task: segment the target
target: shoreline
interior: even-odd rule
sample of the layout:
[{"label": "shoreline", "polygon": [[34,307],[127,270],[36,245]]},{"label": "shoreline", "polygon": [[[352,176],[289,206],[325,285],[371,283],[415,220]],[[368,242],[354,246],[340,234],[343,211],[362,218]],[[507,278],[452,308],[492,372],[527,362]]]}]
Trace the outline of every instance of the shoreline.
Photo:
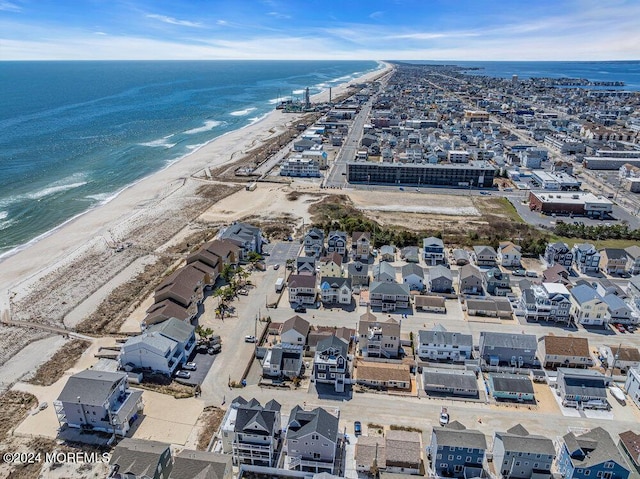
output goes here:
[{"label": "shoreline", "polygon": [[[234,156],[255,148],[272,136],[284,131],[289,123],[298,118],[301,114],[285,114],[275,108],[259,120],[218,136],[161,169],[125,187],[110,197],[108,201],[79,214],[53,229],[16,248],[12,254],[0,256],[0,310],[10,309],[9,295],[21,297],[36,279],[41,278],[61,265],[97,245],[101,239],[107,242],[107,235],[113,239],[113,230],[121,230],[125,234],[136,228],[136,216],[142,216],[152,208],[179,190],[195,174],[207,168],[217,168],[234,162]],[[370,81],[390,70],[392,65],[380,61],[380,68],[331,88],[337,94],[341,94],[349,84]],[[317,102],[328,100],[328,89],[314,95],[312,99]],[[65,296],[73,296],[73,292],[66,292]]]}]

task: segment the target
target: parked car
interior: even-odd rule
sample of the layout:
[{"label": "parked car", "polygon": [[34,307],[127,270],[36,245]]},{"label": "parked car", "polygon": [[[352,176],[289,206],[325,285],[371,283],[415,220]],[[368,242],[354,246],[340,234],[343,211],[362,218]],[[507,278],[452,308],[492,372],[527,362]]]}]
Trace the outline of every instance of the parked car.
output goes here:
[{"label": "parked car", "polygon": [[511,273],[515,276],[525,276],[526,272],[524,269],[516,269]]},{"label": "parked car", "polygon": [[538,278],[538,273],[534,271],[526,271],[525,276],[527,277]]},{"label": "parked car", "polygon": [[449,423],[449,414],[446,412],[441,412],[439,420],[441,426],[444,426]]},{"label": "parked car", "polygon": [[278,270],[280,266],[280,264],[275,264],[273,267],[274,270]]},{"label": "parked car", "polygon": [[187,362],[181,367],[185,370],[193,371],[197,370],[197,366],[196,363],[192,362]]},{"label": "parked car", "polygon": [[190,372],[188,371],[180,370],[176,372],[175,375],[178,378],[189,379],[190,377]]},{"label": "parked car", "polygon": [[306,313],[307,311],[305,306],[299,305],[294,310],[294,312],[299,313]]},{"label": "parked car", "polygon": [[249,294],[247,290],[245,289],[240,289],[238,292],[238,294],[242,295],[246,295],[245,296]]},{"label": "parked car", "polygon": [[221,337],[218,335],[213,335],[209,340],[209,344],[212,345],[221,344]]},{"label": "parked car", "polygon": [[361,435],[362,433],[362,426],[360,421],[355,421],[354,424],[354,432],[356,437]]},{"label": "parked car", "polygon": [[219,343],[211,346],[207,351],[208,354],[211,355],[217,354],[221,352],[221,346]]},{"label": "parked car", "polygon": [[252,335],[248,335],[243,339],[248,343],[255,343],[256,341],[256,337]]}]

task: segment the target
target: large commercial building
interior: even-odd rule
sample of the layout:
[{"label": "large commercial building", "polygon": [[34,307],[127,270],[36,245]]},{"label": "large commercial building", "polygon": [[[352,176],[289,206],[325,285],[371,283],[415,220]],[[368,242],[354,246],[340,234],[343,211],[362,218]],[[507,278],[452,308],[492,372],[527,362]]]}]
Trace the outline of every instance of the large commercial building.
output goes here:
[{"label": "large commercial building", "polygon": [[543,170],[532,170],[532,178],[540,184],[543,189],[548,190],[560,191],[561,190],[577,190],[581,187],[581,182],[577,180],[572,176],[564,172],[550,173]]},{"label": "large commercial building", "polygon": [[624,158],[609,156],[585,156],[583,162],[584,168],[592,170],[617,170],[624,165],[627,164],[640,167],[640,159],[635,158]]},{"label": "large commercial building", "polygon": [[347,167],[347,178],[350,183],[407,185],[474,187],[487,188],[492,187],[496,168],[484,162],[471,162],[467,164],[414,164],[359,162],[348,162]]},{"label": "large commercial building", "polygon": [[607,215],[612,213],[613,204],[610,200],[600,197],[598,197],[591,193],[580,192],[566,193],[545,193],[532,191],[529,195],[529,209],[548,214],[577,215],[599,218],[603,218]]}]

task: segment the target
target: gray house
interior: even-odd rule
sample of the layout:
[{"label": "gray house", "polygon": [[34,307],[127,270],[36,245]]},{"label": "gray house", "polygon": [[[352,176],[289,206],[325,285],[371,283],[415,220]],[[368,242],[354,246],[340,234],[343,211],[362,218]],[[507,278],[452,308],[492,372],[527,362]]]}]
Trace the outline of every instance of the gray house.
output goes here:
[{"label": "gray house", "polygon": [[493,247],[483,245],[473,246],[474,253],[474,257],[476,265],[481,266],[496,266],[497,262],[497,253]]},{"label": "gray house", "polygon": [[468,264],[461,267],[459,271],[459,293],[462,294],[483,295],[484,276],[476,266]]},{"label": "gray house", "polygon": [[496,267],[485,272],[485,289],[488,294],[498,296],[504,296],[511,291],[510,282],[510,277],[508,274],[504,274],[500,269]]},{"label": "gray house", "polygon": [[315,256],[301,256],[296,258],[296,274],[302,274],[315,275],[316,271],[316,260]]},{"label": "gray house", "polygon": [[423,384],[425,392],[442,396],[460,396],[477,398],[479,394],[477,379],[475,373],[471,371],[459,369],[447,369],[425,368],[423,371]]},{"label": "gray house", "polygon": [[327,252],[331,253],[335,252],[342,256],[346,255],[347,247],[347,233],[343,231],[330,231],[327,240]]},{"label": "gray house", "polygon": [[626,324],[634,323],[638,320],[632,316],[632,310],[629,305],[619,297],[613,294],[605,295],[603,299],[606,304],[607,304],[611,322],[616,322]]},{"label": "gray house", "polygon": [[418,334],[418,341],[417,354],[422,360],[463,362],[472,357],[473,344],[472,335],[447,331],[442,325],[438,324],[432,330],[428,331],[421,330]]},{"label": "gray house", "polygon": [[450,269],[442,265],[438,265],[429,269],[428,275],[429,289],[431,292],[442,293],[451,293],[453,290],[453,283],[451,271]]},{"label": "gray house", "polygon": [[381,308],[382,312],[394,311],[397,309],[404,309],[410,307],[410,291],[408,286],[403,284],[373,281],[370,287],[370,304],[372,308]]},{"label": "gray house", "polygon": [[419,263],[420,259],[419,248],[416,246],[408,246],[401,249],[401,258],[407,262],[414,263]]},{"label": "gray house", "polygon": [[569,269],[571,268],[573,261],[574,254],[569,248],[567,244],[562,242],[557,242],[548,244],[545,250],[544,258],[547,264],[551,266],[555,264],[559,264]]},{"label": "gray house", "polygon": [[70,377],[54,404],[55,411],[60,425],[92,431],[111,433],[120,436],[125,436],[143,408],[142,391],[130,389],[128,385],[127,374],[122,372],[110,372],[87,369]]},{"label": "gray house", "polygon": [[115,474],[118,474],[125,478],[132,477],[136,478],[140,477],[158,479],[168,478],[173,468],[173,464],[171,450],[169,444],[156,441],[138,439],[124,438],[117,445],[113,450],[109,463],[111,471],[109,477],[119,477]]},{"label": "gray house", "polygon": [[410,290],[414,291],[422,291],[424,288],[424,270],[418,264],[412,263],[408,263],[402,266],[402,273],[403,283],[409,285]]},{"label": "gray house", "polygon": [[303,349],[302,345],[294,345],[286,343],[282,343],[273,346],[272,348],[268,349],[262,363],[263,371],[263,376],[275,378],[282,377],[292,379],[301,376],[301,372],[303,361]]},{"label": "gray house", "polygon": [[444,244],[442,239],[434,237],[423,238],[423,257],[426,264],[429,265],[434,266],[434,265],[446,263],[446,258],[444,250]]},{"label": "gray house", "polygon": [[348,277],[351,281],[352,287],[363,286],[369,284],[369,265],[358,261],[356,262],[352,262],[348,264],[347,269]]},{"label": "gray house", "polygon": [[391,262],[395,261],[395,253],[396,249],[395,246],[391,245],[383,245],[380,249],[380,261],[387,261]]},{"label": "gray house", "polygon": [[325,472],[332,474],[336,473],[339,465],[335,463],[340,443],[339,424],[339,419],[322,408],[316,408],[309,412],[299,406],[295,406],[290,412],[286,438],[286,448],[288,464],[288,469],[307,471],[316,473]]},{"label": "gray house", "polygon": [[572,249],[576,266],[580,273],[599,272],[600,254],[593,244],[585,243],[583,244],[575,244]]},{"label": "gray house", "polygon": [[483,477],[481,473],[487,446],[485,435],[479,431],[468,429],[456,420],[440,428],[434,427],[432,432],[431,443],[428,449],[431,461],[431,469],[440,477],[466,478],[473,477]]},{"label": "gray house", "polygon": [[324,249],[324,232],[317,228],[311,228],[305,235],[303,241],[305,254],[308,256],[319,257],[323,255]]},{"label": "gray house", "polygon": [[610,406],[607,400],[607,387],[611,379],[598,371],[581,369],[567,368],[558,368],[557,385],[558,393],[564,406],[580,409],[588,408],[609,410]]},{"label": "gray house", "polygon": [[382,282],[396,282],[396,270],[394,266],[387,262],[383,261],[373,266],[372,271],[373,281]]},{"label": "gray house", "polygon": [[263,407],[255,398],[247,402],[241,396],[234,400],[230,411],[235,412],[235,421],[228,421],[228,427],[232,429],[233,433],[232,452],[235,465],[246,464],[273,467],[277,458],[276,452],[279,448],[281,427],[281,405],[274,400],[267,402]]},{"label": "gray house", "polygon": [[345,388],[345,382],[349,375],[348,354],[349,344],[345,340],[333,335],[328,338],[321,341],[317,344],[313,367],[313,379],[318,384],[328,384],[333,386],[336,392],[344,392]]},{"label": "gray house", "polygon": [[250,252],[254,252],[260,254],[262,253],[262,235],[260,229],[246,223],[236,222],[225,229],[220,236],[220,239],[225,239],[230,241],[240,247],[240,253],[241,259],[247,259],[247,257]]},{"label": "gray house", "polygon": [[519,334],[488,332],[481,332],[479,342],[479,350],[481,358],[489,365],[495,366],[502,365],[506,365],[523,368],[524,367],[539,366],[539,362],[536,356],[537,344],[537,339],[535,335],[527,334]]},{"label": "gray house", "polygon": [[452,255],[453,255],[453,259],[456,265],[461,266],[465,265],[470,263],[470,256],[468,252],[466,250],[462,249],[454,249]]},{"label": "gray house", "polygon": [[493,461],[496,471],[501,478],[527,479],[536,478],[542,479],[551,476],[551,467],[556,455],[553,441],[549,438],[530,434],[522,425],[518,424],[504,432],[495,432],[493,446]]}]

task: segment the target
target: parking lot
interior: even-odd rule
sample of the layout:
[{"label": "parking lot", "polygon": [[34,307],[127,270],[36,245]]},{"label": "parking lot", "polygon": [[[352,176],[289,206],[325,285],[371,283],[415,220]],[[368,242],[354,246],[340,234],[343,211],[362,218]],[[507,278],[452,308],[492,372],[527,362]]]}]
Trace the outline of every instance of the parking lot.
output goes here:
[{"label": "parking lot", "polygon": [[211,355],[204,353],[196,353],[194,357],[189,361],[196,363],[197,367],[196,371],[189,371],[190,375],[190,379],[182,378],[178,378],[178,381],[185,384],[194,385],[201,385],[209,371],[215,360],[217,355]]},{"label": "parking lot", "polygon": [[301,245],[298,241],[292,241],[290,242],[280,242],[273,244],[269,244],[264,247],[265,252],[269,254],[266,258],[266,262],[267,266],[279,264],[283,267],[288,259],[295,259],[300,251]]}]

